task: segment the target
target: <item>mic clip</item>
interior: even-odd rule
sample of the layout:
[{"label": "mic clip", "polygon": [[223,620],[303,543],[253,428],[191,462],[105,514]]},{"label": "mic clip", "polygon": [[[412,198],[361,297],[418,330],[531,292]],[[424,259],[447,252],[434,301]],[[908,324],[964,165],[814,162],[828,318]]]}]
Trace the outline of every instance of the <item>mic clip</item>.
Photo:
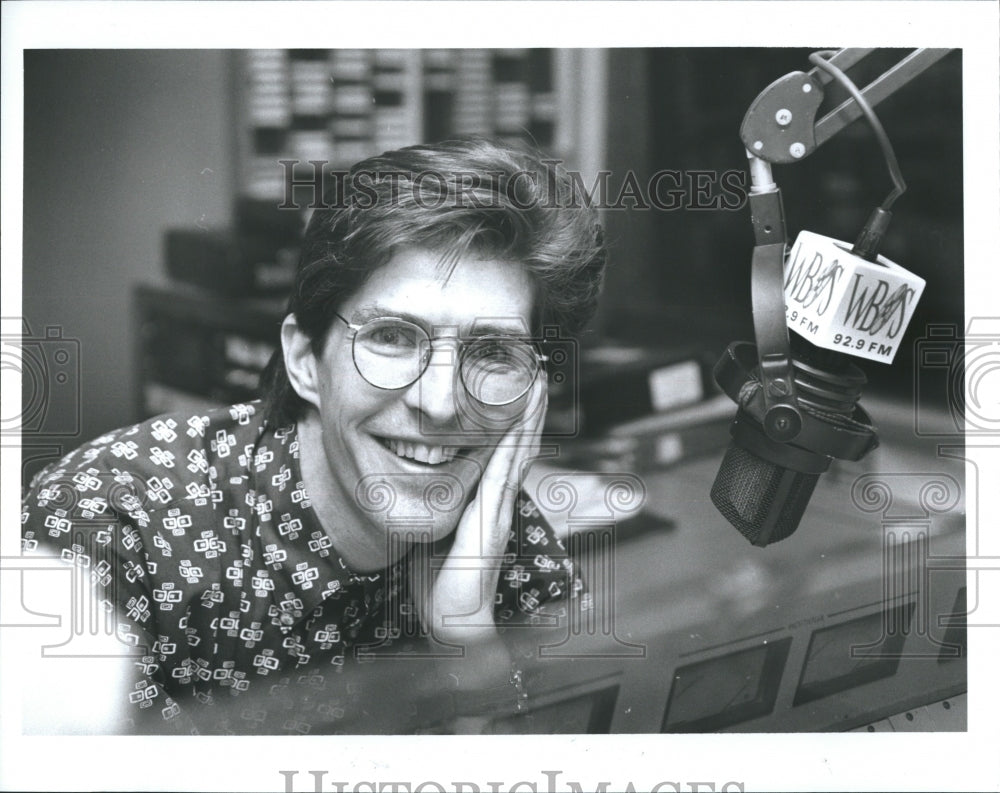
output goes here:
[{"label": "mic clip", "polygon": [[[739,407],[739,412],[761,426],[772,442],[790,444],[791,439],[801,449],[824,457],[858,461],[879,445],[877,432],[868,413],[857,401],[866,378],[856,366],[851,365],[843,372],[834,374],[798,361],[794,362],[797,391],[801,396],[796,398],[794,409],[786,411],[785,402],[767,406],[756,345],[749,342],[731,343],[713,370],[714,380]],[[783,440],[781,436],[790,427],[795,430],[790,440]],[[774,426],[787,416],[789,425]],[[778,432],[768,432],[769,425]]]},{"label": "mic clip", "polygon": [[803,428],[804,420],[797,401],[793,362],[785,316],[783,273],[786,237],[784,216],[781,194],[771,175],[770,165],[748,151],[751,175],[750,207],[755,239],[751,267],[751,286],[755,337],[760,350],[757,372],[764,405],[760,422],[768,438],[779,443],[787,443],[796,439]]}]

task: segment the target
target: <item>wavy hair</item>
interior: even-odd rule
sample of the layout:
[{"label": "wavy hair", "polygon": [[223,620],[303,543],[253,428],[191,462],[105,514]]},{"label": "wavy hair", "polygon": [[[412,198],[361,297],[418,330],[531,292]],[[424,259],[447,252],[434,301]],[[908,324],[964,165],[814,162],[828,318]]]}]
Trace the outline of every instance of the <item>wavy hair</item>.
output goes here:
[{"label": "wavy hair", "polygon": [[[450,268],[467,255],[523,265],[536,289],[535,331],[554,325],[566,336],[577,335],[594,315],[606,262],[603,233],[580,181],[555,161],[527,148],[482,138],[465,138],[393,150],[358,163],[341,176],[313,214],[305,231],[296,279],[287,309],[311,341],[315,354],[320,354],[334,317],[343,302],[360,289],[372,272],[387,263],[397,251],[415,247],[440,253],[443,268]],[[277,427],[301,418],[306,404],[291,387],[280,349],[272,357],[261,378],[269,419]]]}]

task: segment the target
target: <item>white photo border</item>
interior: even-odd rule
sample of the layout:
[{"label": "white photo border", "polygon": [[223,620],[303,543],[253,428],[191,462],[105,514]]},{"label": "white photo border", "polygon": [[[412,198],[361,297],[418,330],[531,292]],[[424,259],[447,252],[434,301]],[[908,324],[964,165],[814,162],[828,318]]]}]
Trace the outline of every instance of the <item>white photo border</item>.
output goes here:
[{"label": "white photo border", "polygon": [[[635,46],[859,46],[943,46],[963,49],[966,283],[966,317],[995,315],[997,281],[1000,151],[998,145],[998,6],[992,2],[851,2],[572,2],[295,2],[289,3],[31,2],[3,4],[2,316],[20,316],[23,51],[30,48],[153,48],[513,46],[580,47]],[[435,781],[451,791],[456,781],[502,784],[499,790],[549,790],[550,772],[560,771],[556,789],[609,781],[609,789],[647,790],[664,781],[719,790],[730,781],[752,790],[996,790],[997,681],[993,659],[1000,657],[1000,630],[969,631],[969,732],[924,734],[656,735],[486,737],[242,737],[238,738],[28,737],[20,735],[16,666],[0,668],[0,789],[284,790],[283,770],[298,770],[295,790],[312,790],[310,770],[327,770],[326,780],[346,780],[366,791],[391,783]],[[3,453],[2,537],[5,556],[18,523],[17,450],[5,446]],[[996,494],[981,492],[978,507],[984,529],[999,512]],[[996,601],[983,604],[988,622],[1000,623]]]}]

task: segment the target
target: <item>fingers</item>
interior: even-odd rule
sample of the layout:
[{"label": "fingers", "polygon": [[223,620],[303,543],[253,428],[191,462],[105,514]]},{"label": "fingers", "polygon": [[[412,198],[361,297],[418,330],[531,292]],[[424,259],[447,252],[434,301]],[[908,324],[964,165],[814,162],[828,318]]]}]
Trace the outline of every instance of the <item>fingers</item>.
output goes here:
[{"label": "fingers", "polygon": [[524,459],[531,459],[538,456],[541,442],[541,438],[544,427],[548,404],[547,382],[546,378],[540,378],[535,391],[532,395],[534,400],[529,407],[530,414],[529,419],[529,425],[526,429],[522,441],[526,444]]},{"label": "fingers", "polygon": [[528,430],[540,432],[544,423],[547,406],[547,378],[538,376],[527,396],[527,402],[519,426]]},{"label": "fingers", "polygon": [[537,455],[547,407],[547,381],[543,378],[538,378],[527,396],[528,400],[521,418],[506,434],[496,448],[481,482],[489,487],[496,483],[503,491],[500,495],[507,496],[512,501],[519,491],[523,464],[528,460]]},{"label": "fingers", "polygon": [[495,448],[480,478],[475,495],[467,507],[457,529],[452,554],[463,557],[496,558],[504,554],[513,523],[524,463],[537,455],[547,402],[547,390],[544,378],[540,378],[530,392],[522,419],[510,428]]},{"label": "fingers", "polygon": [[500,571],[500,562],[506,550],[515,515],[523,464],[537,453],[547,405],[546,384],[542,378],[532,389],[521,420],[515,423],[496,446],[480,478],[475,496],[465,510],[457,528],[453,545],[433,585],[434,595],[428,600],[429,610],[433,609],[432,621],[436,628],[443,628],[447,618],[470,617],[472,621],[462,627],[473,634],[490,633],[486,626],[493,630],[492,604]]},{"label": "fingers", "polygon": [[518,470],[520,431],[512,438],[510,433],[495,450],[479,483],[477,497],[479,514],[475,518],[481,521],[481,529],[484,552],[491,556],[502,553],[506,544],[506,538],[513,515],[513,509],[519,489]]},{"label": "fingers", "polygon": [[544,378],[538,378],[529,396],[529,401],[525,411],[525,419],[509,432],[495,452],[481,482],[484,504],[495,504],[495,511],[488,509],[488,520],[492,520],[498,540],[502,539],[505,548],[507,536],[511,528],[525,464],[538,455],[547,405],[547,384]]}]

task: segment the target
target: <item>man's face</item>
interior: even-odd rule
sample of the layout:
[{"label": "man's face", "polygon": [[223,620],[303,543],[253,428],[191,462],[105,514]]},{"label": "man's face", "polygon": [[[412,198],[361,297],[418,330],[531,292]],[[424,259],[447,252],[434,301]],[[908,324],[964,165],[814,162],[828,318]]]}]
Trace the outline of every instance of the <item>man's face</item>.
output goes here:
[{"label": "man's face", "polygon": [[[442,267],[440,254],[414,248],[397,254],[340,307],[340,315],[355,326],[380,317],[402,318],[422,327],[434,341],[428,367],[414,384],[394,390],[379,389],[360,375],[352,356],[353,331],[336,318],[321,352],[316,358],[318,406],[327,487],[360,523],[373,551],[386,549],[389,536],[414,529],[440,539],[454,529],[503,430],[520,418],[527,399],[484,411],[491,417],[490,432],[482,432],[483,421],[468,421],[468,398],[457,372],[458,345],[455,340],[485,333],[524,336],[529,332],[535,293],[524,267],[513,263],[462,257],[453,269]],[[482,405],[474,413],[483,415]]]}]

